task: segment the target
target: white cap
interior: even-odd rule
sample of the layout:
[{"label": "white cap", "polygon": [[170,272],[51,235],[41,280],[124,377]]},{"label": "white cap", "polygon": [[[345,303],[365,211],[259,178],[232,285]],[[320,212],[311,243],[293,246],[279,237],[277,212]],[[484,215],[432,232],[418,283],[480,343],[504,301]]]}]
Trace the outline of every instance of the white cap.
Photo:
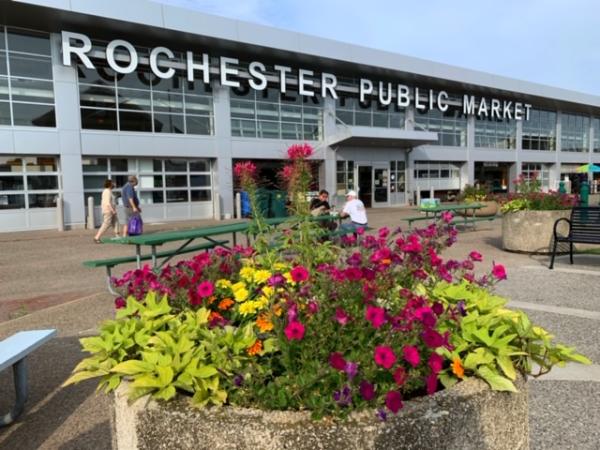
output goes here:
[{"label": "white cap", "polygon": [[357,197],[357,195],[355,191],[354,190],[350,190],[346,195],[347,196]]}]

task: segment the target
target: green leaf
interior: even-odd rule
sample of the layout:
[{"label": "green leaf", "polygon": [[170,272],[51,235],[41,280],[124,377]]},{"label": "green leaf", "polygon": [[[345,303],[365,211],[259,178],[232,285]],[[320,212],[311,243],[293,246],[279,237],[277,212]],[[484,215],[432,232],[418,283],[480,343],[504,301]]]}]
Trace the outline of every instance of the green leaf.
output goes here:
[{"label": "green leaf", "polygon": [[207,365],[208,366],[203,366],[199,367],[192,372],[194,377],[200,378],[202,379],[211,377],[218,374],[218,373],[217,369],[213,366]]},{"label": "green leaf", "polygon": [[514,381],[516,378],[516,371],[513,364],[512,360],[507,356],[499,356],[495,359],[503,372],[508,378]]},{"label": "green leaf", "polygon": [[116,373],[120,373],[126,375],[134,375],[140,373],[147,373],[153,371],[155,366],[149,363],[137,360],[130,360],[118,364],[111,369],[111,372]]},{"label": "green leaf", "polygon": [[487,366],[482,366],[477,369],[477,374],[487,382],[493,390],[501,391],[518,392],[513,383],[508,379],[497,373],[491,369]]},{"label": "green leaf", "polygon": [[174,386],[170,385],[159,391],[153,394],[153,398],[166,401],[171,399],[172,398],[176,395],[176,390]]},{"label": "green leaf", "polygon": [[174,375],[173,370],[171,367],[167,367],[157,366],[156,371],[158,375],[159,380],[162,386],[166,386],[170,384],[172,382],[173,378]]},{"label": "green leaf", "polygon": [[108,374],[108,372],[104,370],[97,370],[93,371],[84,371],[78,372],[74,374],[65,381],[60,387],[64,387],[72,384],[76,384],[87,379],[96,378]]}]

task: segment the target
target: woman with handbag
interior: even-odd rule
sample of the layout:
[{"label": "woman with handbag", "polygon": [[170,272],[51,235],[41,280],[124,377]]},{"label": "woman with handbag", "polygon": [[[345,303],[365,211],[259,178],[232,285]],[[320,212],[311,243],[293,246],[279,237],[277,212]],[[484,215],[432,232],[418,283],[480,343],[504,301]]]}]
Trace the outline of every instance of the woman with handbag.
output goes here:
[{"label": "woman with handbag", "polygon": [[102,193],[101,206],[103,218],[103,222],[100,228],[94,238],[94,242],[99,244],[101,236],[111,227],[113,227],[116,239],[119,237],[119,224],[115,202],[112,192],[114,185],[111,179],[107,179],[104,183],[104,189]]}]

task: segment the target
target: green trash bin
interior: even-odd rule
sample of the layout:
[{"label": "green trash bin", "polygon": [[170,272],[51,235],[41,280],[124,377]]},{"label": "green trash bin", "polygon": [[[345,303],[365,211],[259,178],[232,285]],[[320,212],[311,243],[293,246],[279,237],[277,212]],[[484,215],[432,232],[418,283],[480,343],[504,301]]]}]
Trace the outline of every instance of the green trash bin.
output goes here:
[{"label": "green trash bin", "polygon": [[267,189],[259,188],[256,192],[257,207],[264,218],[268,218],[270,210],[270,193]]},{"label": "green trash bin", "polygon": [[270,217],[280,218],[288,215],[286,204],[287,200],[287,191],[282,191],[274,190],[270,192]]}]

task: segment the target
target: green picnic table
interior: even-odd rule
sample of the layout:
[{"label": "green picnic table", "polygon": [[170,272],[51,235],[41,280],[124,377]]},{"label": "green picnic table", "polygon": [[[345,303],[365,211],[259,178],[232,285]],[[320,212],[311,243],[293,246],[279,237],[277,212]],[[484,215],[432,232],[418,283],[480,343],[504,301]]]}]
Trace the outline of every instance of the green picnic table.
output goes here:
[{"label": "green picnic table", "polygon": [[462,204],[444,204],[428,207],[422,207],[414,208],[414,210],[426,214],[418,216],[406,218],[411,228],[412,222],[424,220],[437,220],[443,212],[463,212],[462,220],[457,217],[453,220],[453,223],[458,223],[463,222],[464,225],[482,220],[493,220],[493,217],[475,217],[475,211],[484,207],[485,205],[478,203],[466,203]]}]

